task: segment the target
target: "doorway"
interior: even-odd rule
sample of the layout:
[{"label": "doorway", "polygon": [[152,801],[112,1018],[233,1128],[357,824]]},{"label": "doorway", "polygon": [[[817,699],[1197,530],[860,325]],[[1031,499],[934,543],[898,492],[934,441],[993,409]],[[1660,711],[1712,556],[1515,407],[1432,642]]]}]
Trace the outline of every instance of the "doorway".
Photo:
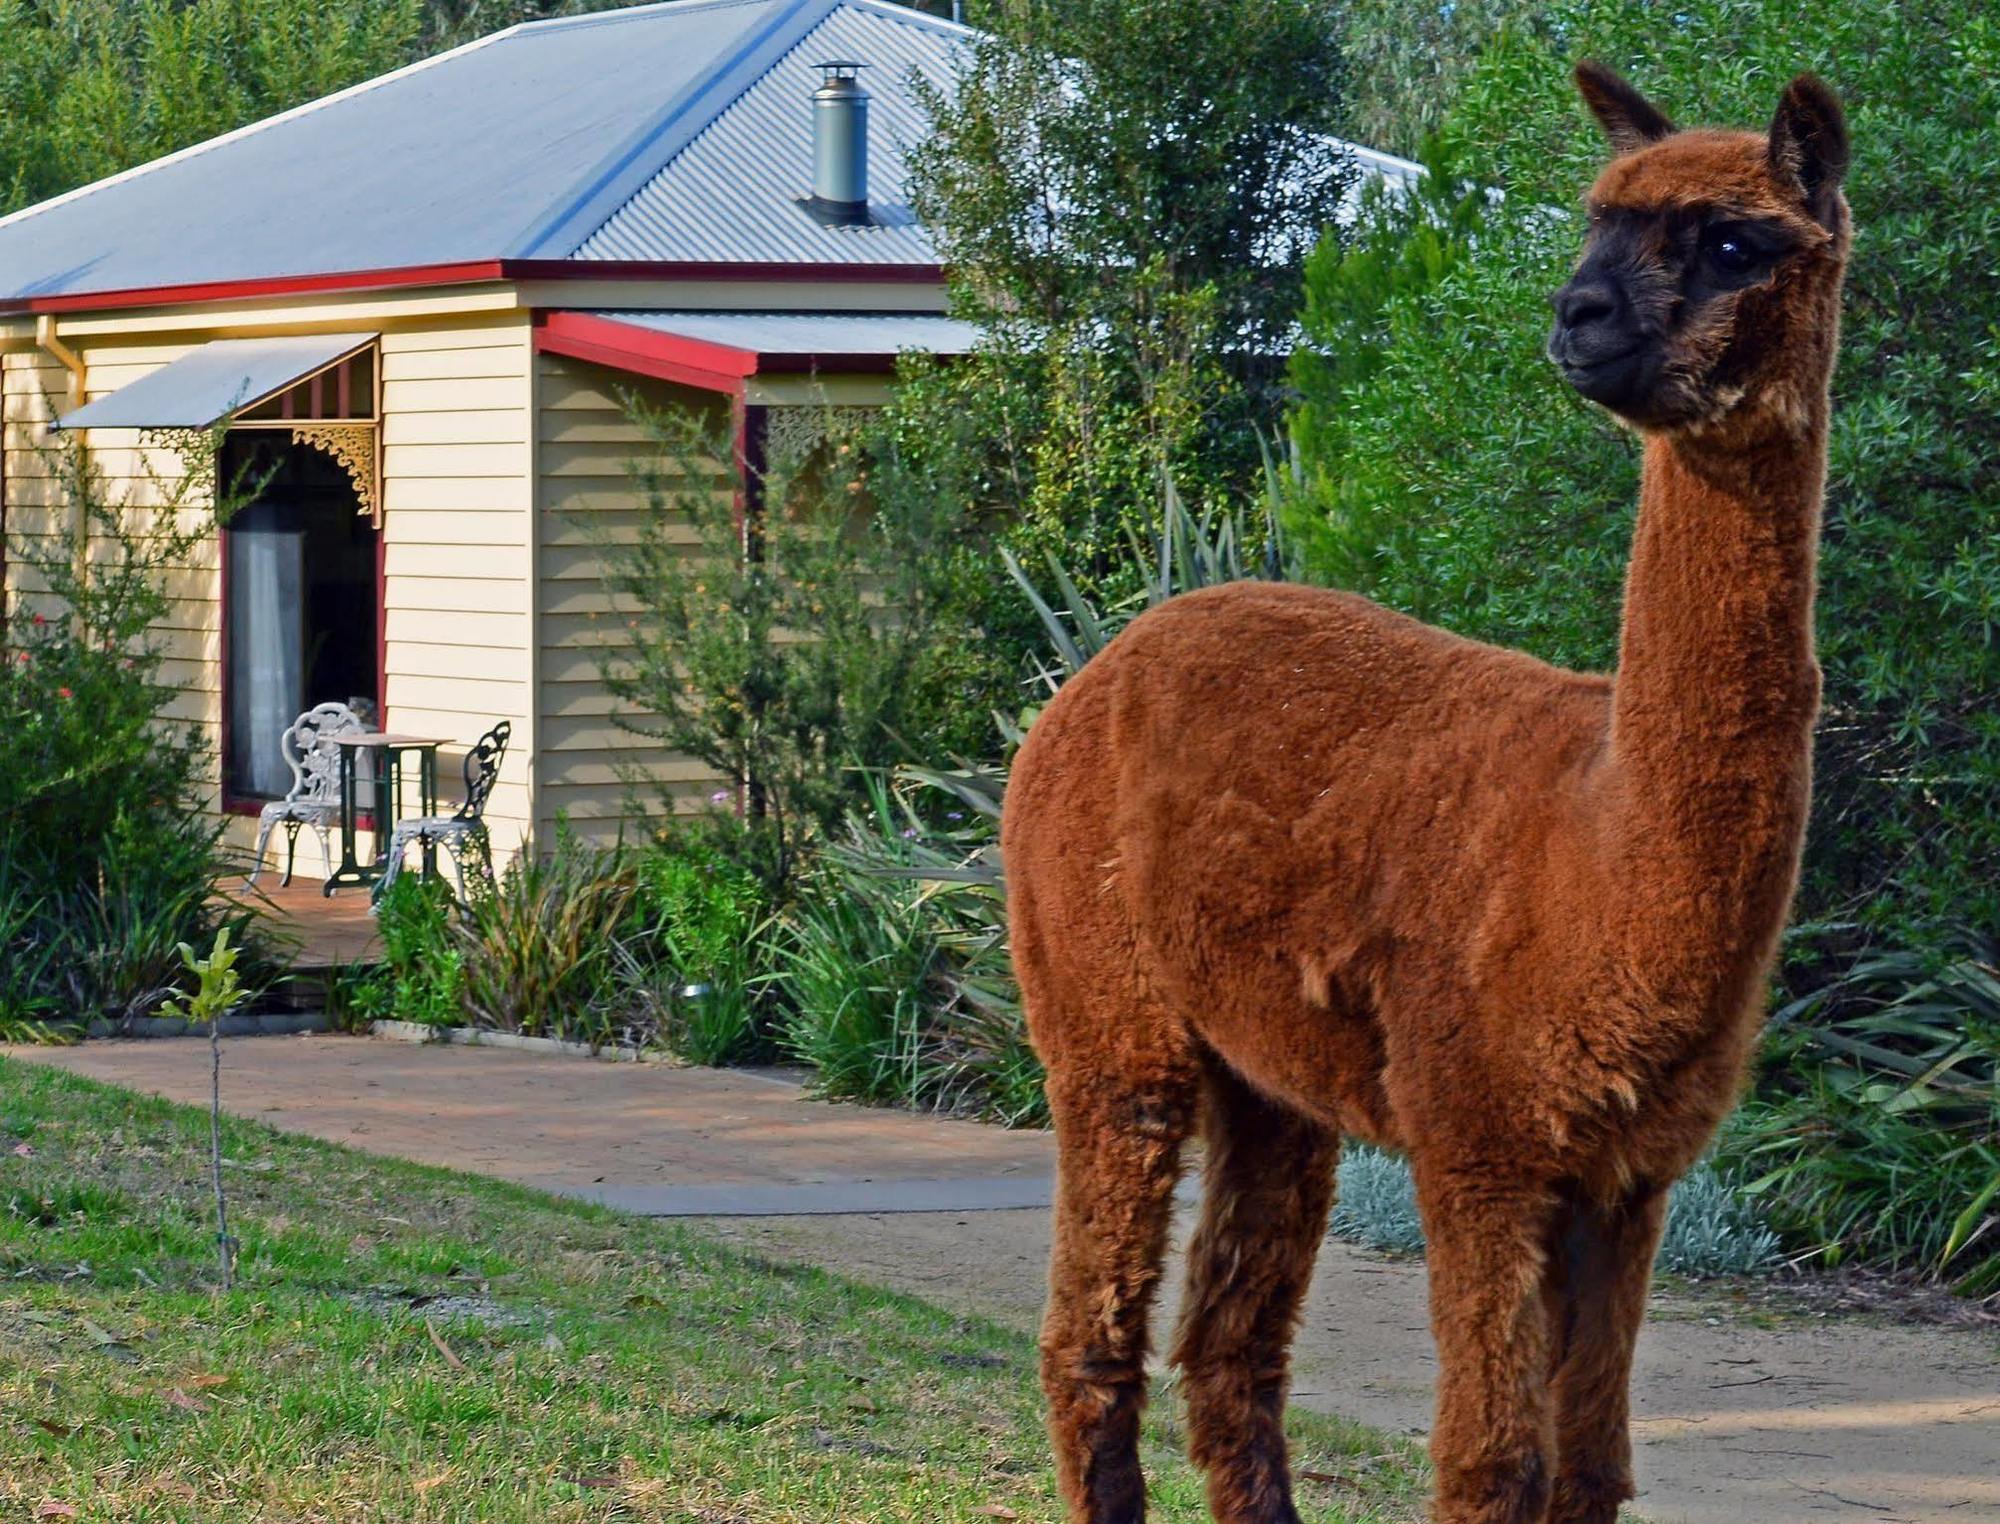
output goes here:
[{"label": "doorway", "polygon": [[293,441],[288,430],[233,430],[223,441],[219,481],[255,492],[231,518],[222,532],[223,610],[224,787],[226,800],[250,802],[284,797],[293,780],[281,750],[281,734],[304,709],[328,701],[348,704],[371,723],[380,720],[381,535],[362,508],[348,471],[322,450]]}]

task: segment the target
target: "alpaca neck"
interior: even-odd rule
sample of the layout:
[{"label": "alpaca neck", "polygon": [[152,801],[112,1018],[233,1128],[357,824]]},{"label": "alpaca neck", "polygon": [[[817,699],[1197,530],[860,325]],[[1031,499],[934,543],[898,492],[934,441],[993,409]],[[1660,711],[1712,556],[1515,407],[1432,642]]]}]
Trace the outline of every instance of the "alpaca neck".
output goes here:
[{"label": "alpaca neck", "polygon": [[1820,689],[1813,637],[1814,586],[1825,453],[1824,400],[1802,431],[1776,431],[1749,445],[1726,448],[1686,437],[1653,436],[1647,441],[1639,515],[1627,586],[1609,746],[1627,865],[1655,890],[1673,886],[1668,901],[1755,937],[1774,933],[1788,901],[1807,806],[1811,735]]}]

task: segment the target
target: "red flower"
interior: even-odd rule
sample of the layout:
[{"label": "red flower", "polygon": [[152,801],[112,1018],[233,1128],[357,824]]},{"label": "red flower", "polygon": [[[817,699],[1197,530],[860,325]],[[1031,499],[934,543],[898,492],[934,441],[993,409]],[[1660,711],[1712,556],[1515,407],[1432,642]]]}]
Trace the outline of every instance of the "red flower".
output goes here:
[{"label": "red flower", "polygon": [[58,688],[58,693],[59,697],[66,700],[73,697],[72,690],[66,686]]},{"label": "red flower", "polygon": [[46,624],[46,620],[44,616],[38,612],[33,615],[33,624],[38,627]]}]

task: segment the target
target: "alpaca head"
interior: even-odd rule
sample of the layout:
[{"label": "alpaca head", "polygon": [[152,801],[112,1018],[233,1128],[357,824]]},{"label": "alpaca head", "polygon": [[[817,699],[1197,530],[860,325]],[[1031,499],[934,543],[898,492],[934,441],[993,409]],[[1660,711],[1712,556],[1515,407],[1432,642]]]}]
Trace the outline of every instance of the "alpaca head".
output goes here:
[{"label": "alpaca head", "polygon": [[1802,430],[1828,383],[1837,333],[1839,288],[1850,228],[1841,182],[1849,157],[1839,100],[1809,74],[1787,86],[1768,132],[1680,131],[1629,82],[1588,60],[1576,67],[1577,88],[1605,131],[1616,155],[1586,196],[1591,231],[1574,276],[1553,298],[1556,316],[1548,354],[1579,393],[1643,430],[1682,432],[1731,425]]}]

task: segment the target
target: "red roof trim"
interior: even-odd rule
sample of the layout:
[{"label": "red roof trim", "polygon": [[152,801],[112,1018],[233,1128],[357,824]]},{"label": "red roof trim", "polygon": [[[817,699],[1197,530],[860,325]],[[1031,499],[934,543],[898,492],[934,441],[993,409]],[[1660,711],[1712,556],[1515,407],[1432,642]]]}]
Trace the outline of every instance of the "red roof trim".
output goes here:
[{"label": "red roof trim", "polygon": [[573,357],[627,371],[740,398],[744,392],[744,378],[756,372],[758,356],[748,352],[647,330],[580,312],[548,312],[535,315],[534,346],[538,351]]},{"label": "red roof trim", "polygon": [[537,312],[535,339],[536,348],[734,395],[742,394],[744,377],[763,374],[830,371],[844,373],[893,373],[897,357],[878,354],[756,352],[661,331],[588,313],[565,311]]},{"label": "red roof trim", "polygon": [[850,283],[938,284],[944,277],[941,265],[606,261],[500,259],[92,292],[0,299],[0,312],[62,313],[150,306],[215,303],[294,294],[349,292],[504,281],[647,280],[738,280],[764,282],[789,280]]}]

